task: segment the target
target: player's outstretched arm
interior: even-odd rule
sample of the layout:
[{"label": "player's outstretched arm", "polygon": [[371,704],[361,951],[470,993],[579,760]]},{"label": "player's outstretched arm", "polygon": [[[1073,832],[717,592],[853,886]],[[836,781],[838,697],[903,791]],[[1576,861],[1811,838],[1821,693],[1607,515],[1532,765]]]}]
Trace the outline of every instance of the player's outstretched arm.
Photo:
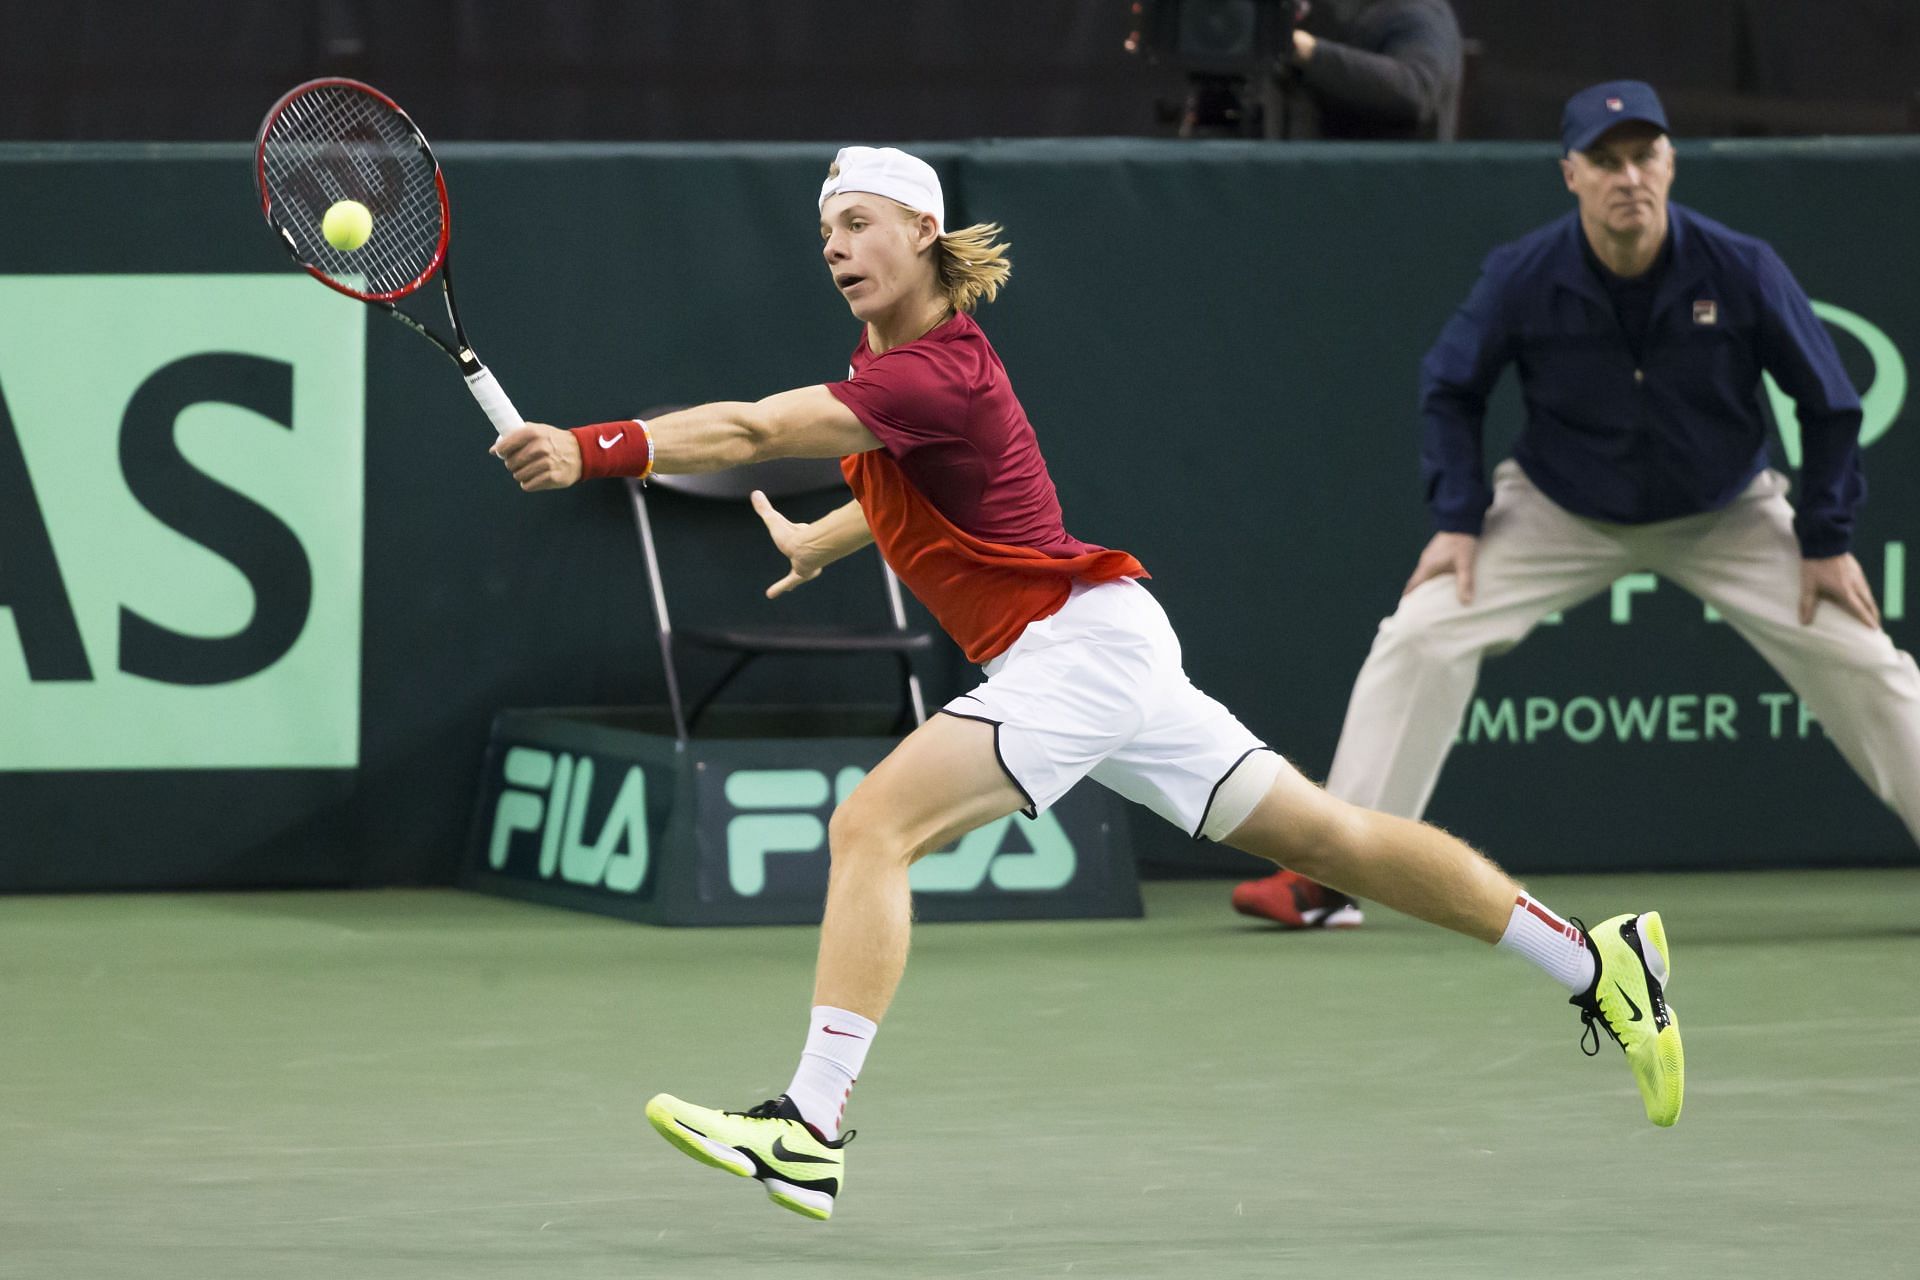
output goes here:
[{"label": "player's outstretched arm", "polygon": [[751,496],[753,507],[763,520],[776,547],[790,562],[790,572],[767,588],[766,595],[772,599],[818,576],[824,567],[871,543],[873,538],[863,511],[857,502],[850,502],[811,523],[796,523],[781,515],[763,492],[755,491]]},{"label": "player's outstretched arm", "polygon": [[877,449],[881,444],[850,410],[821,385],[780,393],[756,402],[715,402],[668,414],[642,424],[635,420],[598,424],[569,431],[534,422],[499,439],[492,447],[525,491],[563,488],[586,478],[708,472],[778,457],[835,457]]}]

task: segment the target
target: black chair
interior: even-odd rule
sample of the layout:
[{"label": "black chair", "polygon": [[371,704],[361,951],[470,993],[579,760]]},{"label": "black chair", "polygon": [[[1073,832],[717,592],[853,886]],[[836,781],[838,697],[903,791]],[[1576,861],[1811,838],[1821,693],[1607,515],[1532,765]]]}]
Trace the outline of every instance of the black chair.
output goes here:
[{"label": "black chair", "polygon": [[[924,722],[926,712],[920,684],[910,655],[931,649],[931,633],[908,628],[900,582],[883,560],[881,564],[889,623],[864,627],[808,624],[676,627],[672,626],[649,509],[648,487],[695,499],[736,504],[749,513],[748,496],[757,488],[774,500],[846,488],[837,459],[780,459],[697,475],[656,475],[645,483],[629,478],[627,487],[647,571],[675,733],[684,742],[717,696],[759,656],[774,654],[894,655],[898,663],[902,695],[896,730]],[[676,642],[737,655],[718,681],[693,704],[690,713],[684,711],[675,657]]]}]

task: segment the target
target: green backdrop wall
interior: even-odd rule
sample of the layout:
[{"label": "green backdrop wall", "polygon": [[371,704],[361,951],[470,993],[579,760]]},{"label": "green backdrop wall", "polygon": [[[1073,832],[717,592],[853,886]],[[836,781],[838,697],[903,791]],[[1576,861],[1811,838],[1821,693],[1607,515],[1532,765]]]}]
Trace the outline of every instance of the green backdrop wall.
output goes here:
[{"label": "green backdrop wall", "polygon": [[[491,432],[441,358],[400,328],[297,276],[257,218],[244,146],[0,148],[0,889],[449,881],[492,713],[501,707],[657,703],[663,689],[632,532],[618,485],[525,497],[486,453]],[[1416,471],[1415,365],[1489,249],[1566,208],[1550,146],[1340,147],[1124,141],[929,146],[947,182],[952,219],[1002,221],[1014,246],[1011,288],[981,314],[1041,435],[1074,533],[1138,553],[1180,631],[1192,676],[1314,774],[1329,762],[1350,682],[1427,533]],[[567,424],[700,399],[748,398],[841,375],[858,330],[825,281],[811,207],[829,146],[446,147],[465,315],[479,348],[527,414]],[[1911,858],[1911,843],[1739,639],[1671,585],[1628,582],[1491,663],[1430,815],[1522,870],[1889,862]],[[1904,548],[1920,530],[1920,479],[1901,361],[1920,347],[1911,289],[1920,258],[1904,219],[1920,194],[1920,143],[1682,144],[1677,198],[1776,244],[1813,298],[1865,322],[1836,321],[1841,353],[1878,412],[1860,554],[1903,648],[1915,641],[1904,607]],[[847,564],[784,604],[758,598],[777,566],[756,531],[695,508],[671,522],[668,572],[680,618],[877,608],[871,564]],[[884,698],[886,667],[762,670],[741,697]],[[1135,842],[1149,862],[1199,868],[1230,862],[1141,815]],[[948,651],[925,671],[936,696],[961,691],[971,676]],[[1495,403],[1490,458],[1518,425],[1510,384]]]}]

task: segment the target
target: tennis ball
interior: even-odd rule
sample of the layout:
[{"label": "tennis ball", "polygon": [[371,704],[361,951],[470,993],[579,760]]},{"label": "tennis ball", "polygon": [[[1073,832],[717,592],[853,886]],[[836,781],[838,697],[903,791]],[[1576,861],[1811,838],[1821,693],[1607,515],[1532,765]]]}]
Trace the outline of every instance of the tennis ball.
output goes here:
[{"label": "tennis ball", "polygon": [[372,233],[372,216],[365,204],[352,200],[342,200],[331,205],[323,216],[321,228],[324,238],[336,249],[349,252],[359,249],[366,243]]}]

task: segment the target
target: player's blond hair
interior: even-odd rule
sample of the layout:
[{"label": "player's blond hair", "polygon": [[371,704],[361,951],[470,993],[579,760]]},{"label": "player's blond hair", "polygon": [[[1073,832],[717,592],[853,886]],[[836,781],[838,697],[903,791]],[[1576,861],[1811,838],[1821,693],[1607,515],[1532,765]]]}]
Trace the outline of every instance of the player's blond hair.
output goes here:
[{"label": "player's blond hair", "polygon": [[1004,231],[999,223],[979,223],[939,236],[932,249],[938,286],[954,308],[961,312],[971,312],[981,300],[992,302],[1012,272],[1007,255],[1011,244],[996,239]]}]

